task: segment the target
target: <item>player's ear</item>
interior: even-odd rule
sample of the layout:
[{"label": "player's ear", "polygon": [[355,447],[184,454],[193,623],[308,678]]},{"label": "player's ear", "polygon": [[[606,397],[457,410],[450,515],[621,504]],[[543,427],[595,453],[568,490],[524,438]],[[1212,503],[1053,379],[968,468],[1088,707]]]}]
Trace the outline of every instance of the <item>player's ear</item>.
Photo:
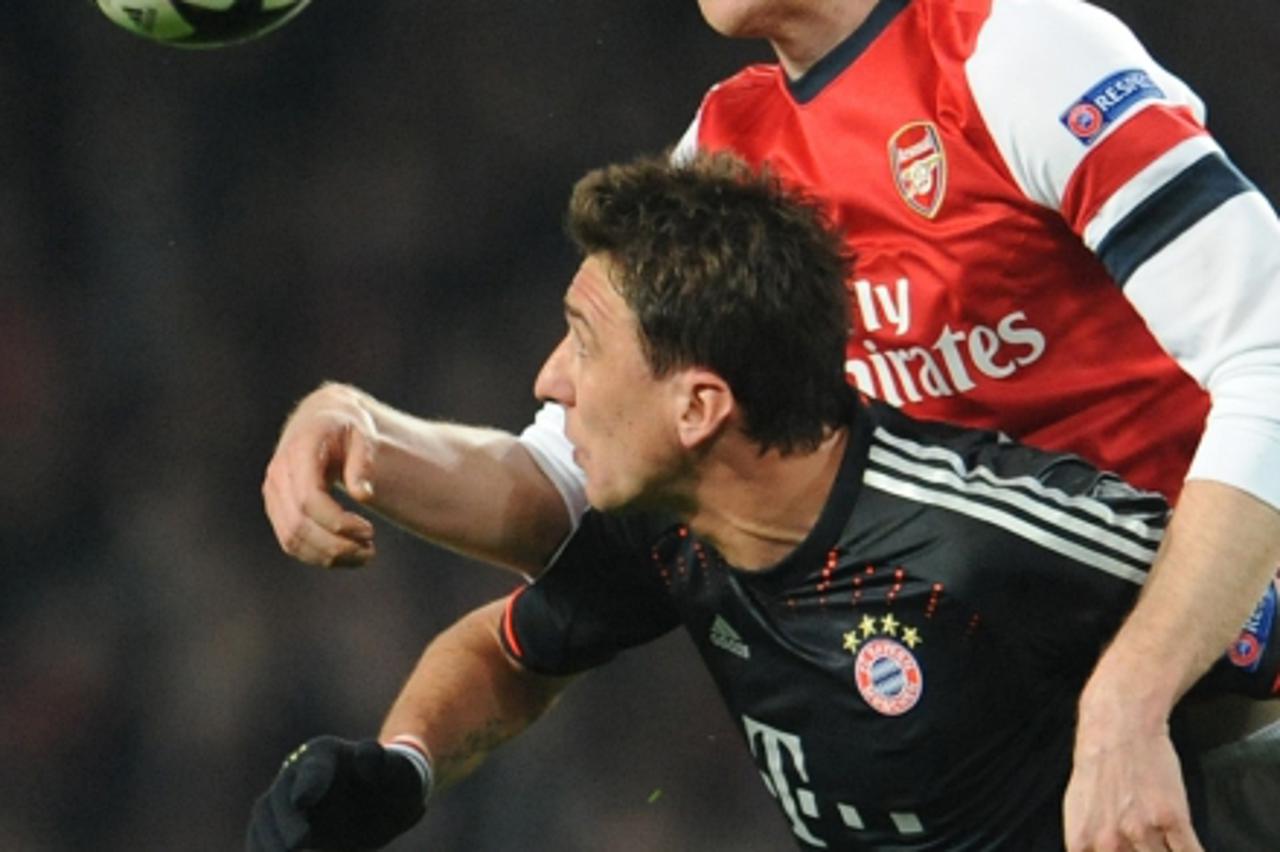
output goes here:
[{"label": "player's ear", "polygon": [[704,446],[724,429],[736,409],[736,402],[730,388],[725,380],[715,372],[704,368],[686,368],[678,375],[676,384],[677,432],[682,445],[688,450]]}]

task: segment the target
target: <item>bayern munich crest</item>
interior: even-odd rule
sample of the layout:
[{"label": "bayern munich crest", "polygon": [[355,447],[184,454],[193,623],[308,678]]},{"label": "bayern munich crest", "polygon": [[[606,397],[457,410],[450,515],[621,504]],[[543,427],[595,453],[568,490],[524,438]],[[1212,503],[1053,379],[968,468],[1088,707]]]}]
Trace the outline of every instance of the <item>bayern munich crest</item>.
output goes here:
[{"label": "bayern munich crest", "polygon": [[928,121],[915,121],[902,126],[889,138],[888,149],[891,170],[897,190],[908,206],[917,213],[929,219],[934,218],[942,205],[947,183],[947,161],[940,135],[935,125]]},{"label": "bayern munich crest", "polygon": [[923,672],[913,652],[896,640],[880,637],[864,643],[855,658],[855,684],[862,698],[876,711],[886,716],[899,716],[911,710],[920,699],[923,688]]}]

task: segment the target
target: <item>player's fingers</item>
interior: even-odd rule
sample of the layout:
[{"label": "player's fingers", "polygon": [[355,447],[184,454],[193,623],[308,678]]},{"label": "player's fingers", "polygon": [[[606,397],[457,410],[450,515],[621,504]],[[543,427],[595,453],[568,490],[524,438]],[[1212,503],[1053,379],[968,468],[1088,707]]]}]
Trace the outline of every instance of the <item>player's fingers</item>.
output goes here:
[{"label": "player's fingers", "polygon": [[371,541],[374,535],[374,527],[368,519],[346,509],[327,492],[319,491],[306,494],[299,505],[301,514],[329,533],[343,538],[365,542]]},{"label": "player's fingers", "polygon": [[[282,548],[292,555],[307,543],[317,529],[338,537],[362,543],[371,542],[374,532],[373,526],[367,519],[347,510],[324,490],[299,489],[290,482],[283,482],[278,479],[268,479],[263,486],[263,496],[266,512]],[[312,545],[322,549],[333,542],[327,536],[321,535]]]},{"label": "player's fingers", "polygon": [[255,816],[249,824],[246,839],[246,852],[287,852],[283,844],[271,831],[263,819]]},{"label": "player's fingers", "polygon": [[1156,800],[1151,806],[1148,823],[1143,838],[1150,848],[1159,852],[1203,852],[1191,822],[1189,809],[1185,801],[1168,801]]},{"label": "player's fingers", "polygon": [[275,812],[271,799],[273,790],[257,801],[247,837],[247,852],[291,852],[298,847],[290,845],[277,824]]},{"label": "player's fingers", "polygon": [[341,460],[342,441],[330,430],[303,430],[282,438],[266,468],[265,480],[286,490],[322,490],[328,487],[326,480],[333,465]]},{"label": "player's fingers", "polygon": [[271,818],[264,823],[263,832],[271,846],[267,848],[293,851],[302,849],[310,831],[310,825],[306,812],[290,803],[287,788],[281,788],[270,800]]},{"label": "player's fingers", "polygon": [[374,534],[372,524],[360,515],[346,511],[342,505],[331,496],[331,489],[345,467],[366,476],[365,469],[371,458],[370,443],[356,430],[348,428],[326,432],[319,440],[297,440],[288,449],[279,451],[269,466],[265,489],[269,489],[280,505],[279,513],[287,518],[291,507],[296,507],[300,513],[311,518],[324,528],[336,534],[352,538],[370,540]]},{"label": "player's fingers", "polygon": [[355,567],[365,564],[373,558],[376,552],[374,543],[370,540],[354,539],[332,533],[304,515],[300,515],[286,533],[277,533],[282,549],[291,556],[307,564],[329,567]]},{"label": "player's fingers", "polygon": [[1122,832],[1126,842],[1122,843],[1119,848],[1136,852],[1169,852],[1177,847],[1169,846],[1169,835],[1162,829],[1153,824],[1148,824],[1141,827],[1127,827]]},{"label": "player's fingers", "polygon": [[329,568],[350,568],[363,566],[373,559],[376,554],[376,548],[374,542],[337,536],[316,526],[313,522],[307,521],[304,537],[300,542],[300,549],[296,558],[308,564]]},{"label": "player's fingers", "polygon": [[369,786],[376,786],[382,779],[384,764],[388,755],[385,750],[376,740],[363,740],[356,744],[352,756],[352,768],[356,777]]},{"label": "player's fingers", "polygon": [[1155,841],[1150,841],[1144,840],[1135,841],[1124,848],[1133,852],[1169,852],[1162,838]]},{"label": "player's fingers", "polygon": [[1171,852],[1204,852],[1204,848],[1197,837],[1193,828],[1188,825],[1181,825],[1168,832],[1165,839],[1165,848]]},{"label": "player's fingers", "polygon": [[256,799],[251,809],[250,817],[246,833],[245,846],[245,852],[279,852],[278,845],[272,843],[272,838],[268,835],[265,823],[267,819],[265,795]]},{"label": "player's fingers", "polygon": [[345,460],[342,473],[342,484],[349,496],[360,502],[368,502],[374,498],[373,474],[374,466],[374,443],[357,429],[352,429],[349,433],[347,442]]},{"label": "player's fingers", "polygon": [[264,489],[267,485],[278,494],[282,502],[302,507],[314,494],[328,495],[345,459],[346,445],[346,431],[335,427],[319,430],[304,430],[280,445],[268,465]]},{"label": "player's fingers", "polygon": [[294,770],[286,767],[266,793],[256,801],[253,809],[249,837],[249,847],[252,852],[285,852],[298,848],[310,828],[306,817],[292,802],[292,790],[297,777]]},{"label": "player's fingers", "polygon": [[283,474],[263,480],[262,493],[266,512],[282,548],[294,556],[294,548],[301,545],[312,528],[305,520],[309,519],[318,527],[334,535],[364,543],[371,542],[375,529],[369,520],[356,513],[348,511],[322,487],[313,487],[303,484],[305,478],[299,480]]},{"label": "player's fingers", "polygon": [[330,756],[313,755],[306,757],[299,761],[296,775],[289,791],[288,802],[297,811],[303,811],[316,805],[328,792],[333,783],[337,768],[336,761]]}]

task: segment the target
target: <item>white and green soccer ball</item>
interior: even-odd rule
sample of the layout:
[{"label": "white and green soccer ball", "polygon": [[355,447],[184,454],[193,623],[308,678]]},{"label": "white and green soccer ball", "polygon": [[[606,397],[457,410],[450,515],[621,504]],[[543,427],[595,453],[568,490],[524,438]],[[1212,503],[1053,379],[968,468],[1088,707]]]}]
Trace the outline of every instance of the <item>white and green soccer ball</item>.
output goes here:
[{"label": "white and green soccer ball", "polygon": [[311,0],[94,0],[102,12],[112,21],[130,32],[167,45],[198,48],[217,47],[252,40],[283,25],[303,10]]}]

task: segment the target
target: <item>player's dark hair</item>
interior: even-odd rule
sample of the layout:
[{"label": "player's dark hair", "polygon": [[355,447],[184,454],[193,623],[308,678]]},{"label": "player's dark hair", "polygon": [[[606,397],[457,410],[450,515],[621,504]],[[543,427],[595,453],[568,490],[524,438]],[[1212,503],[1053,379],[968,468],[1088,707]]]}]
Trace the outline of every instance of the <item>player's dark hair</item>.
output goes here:
[{"label": "player's dark hair", "polygon": [[785,188],[773,174],[752,170],[726,155],[702,155],[676,166],[667,159],[646,158],[593,171],[580,180],[572,193],[567,224],[569,234],[584,254],[606,253],[614,266],[616,288],[637,317],[646,357],[656,377],[688,365],[710,368],[726,380],[743,412],[746,434],[763,447],[788,452],[814,449],[830,430],[847,422],[852,398],[843,370],[850,317],[845,282],[853,260],[815,202]]}]

